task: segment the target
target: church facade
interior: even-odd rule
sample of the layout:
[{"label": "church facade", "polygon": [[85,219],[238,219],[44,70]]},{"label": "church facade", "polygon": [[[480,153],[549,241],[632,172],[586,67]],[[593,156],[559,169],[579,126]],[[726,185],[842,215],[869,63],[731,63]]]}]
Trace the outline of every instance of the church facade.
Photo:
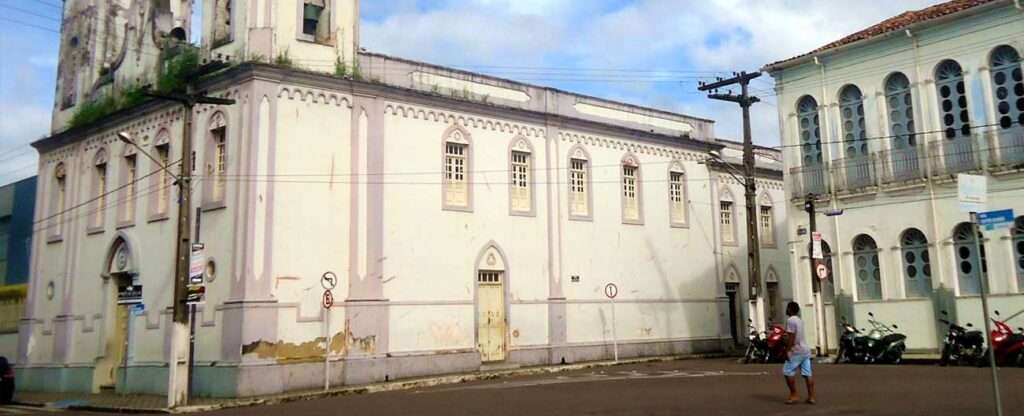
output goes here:
[{"label": "church facade", "polygon": [[[323,386],[325,375],[335,386],[508,366],[546,365],[612,358],[616,341],[620,357],[724,351],[743,338],[748,310],[738,306],[746,292],[742,194],[724,170],[706,165],[708,151],[735,152],[736,145],[716,140],[712,120],[665,112],[358,50],[358,2],[352,0],[204,1],[201,58],[228,62],[231,67],[201,80],[198,89],[236,104],[196,106],[192,119],[193,154],[182,155],[183,111],[177,104],[151,99],[82,125],[80,108],[103,94],[119,94],[167,70],[167,57],[186,30],[189,2],[167,6],[162,1],[65,1],[65,16],[95,16],[65,20],[53,135],[34,143],[41,156],[29,292],[18,344],[19,385],[27,389],[163,394],[167,389],[177,210],[195,209],[192,239],[204,244],[206,295],[195,316],[194,393],[222,397],[250,396]],[[790,298],[785,233],[784,195],[777,151],[764,149],[758,182],[762,233],[762,267],[779,303]],[[181,207],[173,176],[185,156],[193,161],[192,207]],[[322,275],[338,276],[331,309],[323,308]],[[141,291],[141,303],[122,305],[126,287]],[[610,283],[618,289],[614,306],[605,294]],[[119,132],[133,139],[138,147],[120,141]],[[89,64],[63,65],[70,57]]]}]

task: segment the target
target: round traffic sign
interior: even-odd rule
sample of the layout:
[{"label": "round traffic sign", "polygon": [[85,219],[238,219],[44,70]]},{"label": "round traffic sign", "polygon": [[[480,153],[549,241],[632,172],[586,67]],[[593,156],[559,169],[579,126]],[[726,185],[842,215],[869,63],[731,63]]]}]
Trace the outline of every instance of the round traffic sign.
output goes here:
[{"label": "round traffic sign", "polygon": [[332,272],[329,271],[324,273],[321,279],[321,283],[322,287],[326,290],[331,290],[335,288],[337,284],[337,276]]},{"label": "round traffic sign", "polygon": [[816,273],[819,278],[823,280],[828,278],[829,273],[828,269],[825,264],[818,264],[816,267]]},{"label": "round traffic sign", "polygon": [[613,299],[617,296],[618,292],[618,290],[617,286],[613,283],[609,283],[605,286],[604,290],[605,294],[609,299]]},{"label": "round traffic sign", "polygon": [[325,309],[329,309],[333,306],[334,300],[332,292],[329,290],[325,290],[323,294],[322,301],[322,307]]}]

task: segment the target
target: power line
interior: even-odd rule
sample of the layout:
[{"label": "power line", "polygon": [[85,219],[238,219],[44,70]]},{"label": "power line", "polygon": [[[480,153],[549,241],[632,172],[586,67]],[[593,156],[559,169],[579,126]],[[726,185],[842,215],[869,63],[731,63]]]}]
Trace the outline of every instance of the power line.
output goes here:
[{"label": "power line", "polygon": [[47,2],[43,0],[35,0],[37,3],[42,5],[51,7],[59,10],[63,10],[63,6],[52,3]]},{"label": "power line", "polygon": [[[939,130],[935,130],[893,135],[865,137],[858,139],[846,139],[835,141],[822,141],[811,143],[805,143],[773,146],[769,148],[776,149],[781,149],[791,147],[815,146],[818,144],[825,145],[849,143],[855,143],[864,141],[889,139],[899,137],[911,137],[935,134],[944,133],[948,130],[946,129]],[[998,123],[985,124],[972,126],[964,126],[971,130],[996,126],[1000,126],[999,122]]]},{"label": "power line", "polygon": [[19,20],[8,18],[4,16],[0,16],[0,20],[2,20],[41,30],[58,34],[61,34],[58,30],[41,26],[31,23],[24,22]]},{"label": "power line", "polygon": [[59,23],[62,21],[57,17],[40,14],[33,11],[5,4],[0,4],[0,7],[6,8],[22,13],[36,17]]}]

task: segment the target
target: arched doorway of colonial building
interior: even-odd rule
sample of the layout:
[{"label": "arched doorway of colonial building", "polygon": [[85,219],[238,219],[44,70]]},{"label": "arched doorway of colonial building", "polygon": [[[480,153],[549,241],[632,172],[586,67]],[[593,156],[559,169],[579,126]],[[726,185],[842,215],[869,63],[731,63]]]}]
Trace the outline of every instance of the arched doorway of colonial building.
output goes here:
[{"label": "arched doorway of colonial building", "polygon": [[130,246],[124,236],[118,236],[110,246],[102,270],[103,286],[102,295],[103,315],[102,350],[96,360],[93,378],[93,391],[122,389],[127,381],[125,372],[131,338],[130,316],[133,299],[139,288],[136,270],[136,263]]},{"label": "arched doorway of colonial building", "polygon": [[505,360],[507,351],[507,314],[506,301],[507,273],[505,260],[503,255],[496,245],[490,243],[481,253],[477,260],[475,281],[476,293],[476,339],[482,362],[492,362]]},{"label": "arched doorway of colonial building", "polygon": [[726,272],[724,280],[725,289],[725,293],[728,299],[730,333],[735,345],[740,345],[741,341],[745,339],[744,335],[747,327],[740,322],[742,318],[743,314],[740,308],[741,303],[740,294],[740,280],[738,271],[734,265],[730,265]]}]

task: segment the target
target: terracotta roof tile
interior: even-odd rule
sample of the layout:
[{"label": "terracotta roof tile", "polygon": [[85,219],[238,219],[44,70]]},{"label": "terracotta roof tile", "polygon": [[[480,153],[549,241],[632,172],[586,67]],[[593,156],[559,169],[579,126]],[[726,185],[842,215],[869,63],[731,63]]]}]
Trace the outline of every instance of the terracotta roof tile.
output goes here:
[{"label": "terracotta roof tile", "polygon": [[772,67],[804,57],[863,40],[873,38],[888,33],[901,30],[911,25],[943,17],[1000,0],[952,0],[918,10],[905,12],[893,17],[886,19],[879,23],[830,43],[812,51],[784,60],[767,65],[767,67]]}]

